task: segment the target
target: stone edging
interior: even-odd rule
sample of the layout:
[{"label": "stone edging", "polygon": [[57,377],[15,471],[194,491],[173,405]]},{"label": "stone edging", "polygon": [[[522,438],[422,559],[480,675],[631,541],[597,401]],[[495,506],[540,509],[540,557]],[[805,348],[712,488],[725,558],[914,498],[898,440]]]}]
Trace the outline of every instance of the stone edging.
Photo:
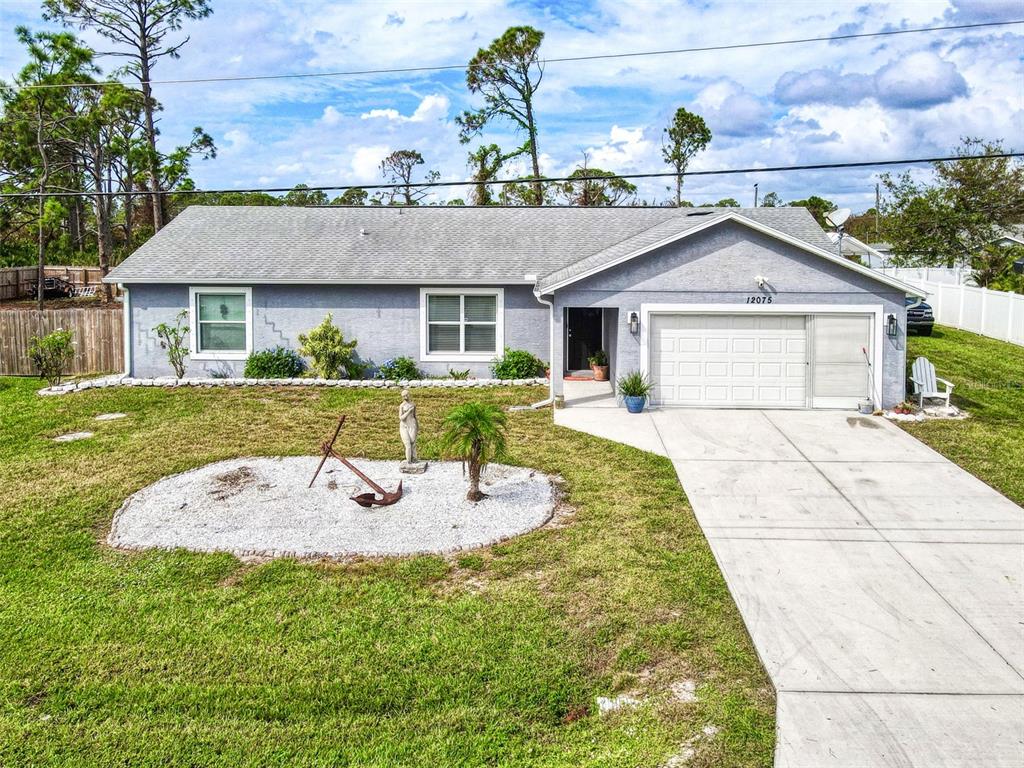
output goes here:
[{"label": "stone edging", "polygon": [[306,378],[272,379],[230,378],[205,378],[189,377],[178,379],[172,377],[146,378],[141,379],[119,375],[92,379],[40,389],[37,394],[44,396],[61,395],[91,389],[114,387],[214,387],[265,386],[272,387],[305,386],[378,389],[419,388],[460,388],[514,386],[538,386],[547,384],[549,380],[541,378],[505,380],[495,379],[469,379],[379,380],[375,379],[361,380]]}]

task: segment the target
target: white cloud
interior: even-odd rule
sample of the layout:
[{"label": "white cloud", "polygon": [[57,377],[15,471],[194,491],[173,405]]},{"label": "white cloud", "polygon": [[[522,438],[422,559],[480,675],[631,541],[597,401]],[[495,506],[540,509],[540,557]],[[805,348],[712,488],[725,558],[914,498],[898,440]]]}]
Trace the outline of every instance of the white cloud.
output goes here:
[{"label": "white cloud", "polygon": [[608,141],[598,146],[590,147],[587,151],[592,165],[603,170],[633,170],[652,159],[652,153],[656,151],[655,143],[645,138],[645,131],[643,127],[632,129],[613,125],[610,131]]},{"label": "white cloud", "polygon": [[396,108],[380,108],[372,109],[360,115],[362,120],[382,119],[397,123],[412,122],[422,122],[444,120],[447,116],[450,105],[450,101],[446,96],[438,94],[431,94],[424,97],[413,113],[407,117],[401,114]]},{"label": "white cloud", "polygon": [[392,151],[388,145],[374,145],[372,146],[362,146],[355,149],[351,154],[350,168],[357,181],[368,182],[380,180],[380,162]]},{"label": "white cloud", "polygon": [[341,122],[342,115],[333,105],[329,105],[324,108],[320,121],[325,125],[336,125]]}]

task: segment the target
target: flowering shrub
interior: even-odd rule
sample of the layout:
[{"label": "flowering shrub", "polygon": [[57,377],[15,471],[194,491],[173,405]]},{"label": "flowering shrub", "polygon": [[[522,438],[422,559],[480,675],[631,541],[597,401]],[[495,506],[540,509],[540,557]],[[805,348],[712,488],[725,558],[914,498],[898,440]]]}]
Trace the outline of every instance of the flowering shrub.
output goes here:
[{"label": "flowering shrub", "polygon": [[422,378],[422,374],[412,359],[406,355],[386,360],[379,366],[377,373],[377,378],[388,380],[414,380]]}]

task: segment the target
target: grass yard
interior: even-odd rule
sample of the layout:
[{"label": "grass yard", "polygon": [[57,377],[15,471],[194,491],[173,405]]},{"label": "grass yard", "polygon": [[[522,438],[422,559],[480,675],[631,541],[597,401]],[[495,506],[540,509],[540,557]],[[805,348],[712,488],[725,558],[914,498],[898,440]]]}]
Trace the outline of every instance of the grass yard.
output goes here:
[{"label": "grass yard", "polygon": [[[163,476],[229,457],[313,453],[341,411],[350,415],[338,447],[346,455],[398,459],[397,392],[332,389],[107,389],[54,398],[37,397],[38,380],[0,380],[0,765],[259,766],[658,766],[690,745],[692,766],[770,766],[774,745],[774,693],[668,460],[552,426],[550,412],[522,412],[510,416],[512,461],[564,476],[573,514],[563,523],[496,546],[456,556],[330,564],[283,560],[248,565],[231,556],[175,552],[123,553],[103,545],[112,515],[127,495]],[[418,390],[422,439],[435,432],[443,413],[470,393]],[[627,692],[643,697],[642,706],[599,717],[594,698]],[[538,389],[479,390],[471,395],[502,404],[531,402]],[[985,427],[980,407],[963,401],[978,417],[967,425],[926,424],[921,437],[942,439],[938,430]],[[669,699],[672,682],[696,680],[699,702],[684,704]],[[57,445],[48,438],[79,429],[97,433],[91,440]],[[1024,490],[1006,471],[1001,481],[1020,498]],[[96,423],[95,414],[126,412],[126,419]],[[1013,449],[1008,415],[1001,450]],[[942,374],[964,379],[932,353]],[[992,403],[993,417],[1013,405]]]},{"label": "grass yard", "polygon": [[932,337],[910,336],[908,340],[908,367],[917,356],[926,356],[936,367],[937,375],[954,383],[953,403],[972,414],[966,421],[936,421],[900,424],[909,432],[1024,507],[1024,347],[941,326],[935,326]]}]

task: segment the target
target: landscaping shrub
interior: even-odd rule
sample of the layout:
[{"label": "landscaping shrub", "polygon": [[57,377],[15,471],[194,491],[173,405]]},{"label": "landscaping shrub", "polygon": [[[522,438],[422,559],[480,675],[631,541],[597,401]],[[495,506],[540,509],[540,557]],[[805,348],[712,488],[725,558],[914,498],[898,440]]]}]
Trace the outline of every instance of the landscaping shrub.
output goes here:
[{"label": "landscaping shrub", "polygon": [[449,369],[447,375],[448,378],[455,380],[469,380],[470,369]]},{"label": "landscaping shrub", "polygon": [[300,354],[312,359],[311,369],[318,378],[336,379],[343,373],[349,378],[361,378],[366,367],[354,359],[357,340],[346,341],[340,329],[332,323],[332,314],[328,313],[322,323],[307,334],[299,334]]},{"label": "landscaping shrub", "polygon": [[495,359],[491,367],[494,377],[500,379],[522,379],[543,376],[546,364],[527,350],[515,350],[506,348],[503,357]]},{"label": "landscaping shrub", "polygon": [[422,374],[412,359],[406,356],[402,356],[386,360],[379,366],[377,373],[377,378],[388,380],[407,380],[422,379]]},{"label": "landscaping shrub", "polygon": [[265,378],[269,379],[288,378],[295,378],[302,374],[306,366],[303,360],[296,351],[280,346],[274,348],[253,353],[247,358],[243,374],[247,378]]},{"label": "landscaping shrub", "polygon": [[184,337],[190,330],[188,326],[183,324],[188,312],[183,310],[175,317],[175,325],[171,326],[165,323],[160,323],[152,329],[157,335],[160,340],[161,347],[167,350],[168,358],[177,378],[183,378],[185,374],[184,358],[188,355],[188,348],[184,341]]},{"label": "landscaping shrub", "polygon": [[60,384],[66,368],[74,357],[73,331],[58,329],[42,337],[33,336],[30,341],[29,354],[33,363],[38,370],[41,378],[45,378],[50,386]]}]

